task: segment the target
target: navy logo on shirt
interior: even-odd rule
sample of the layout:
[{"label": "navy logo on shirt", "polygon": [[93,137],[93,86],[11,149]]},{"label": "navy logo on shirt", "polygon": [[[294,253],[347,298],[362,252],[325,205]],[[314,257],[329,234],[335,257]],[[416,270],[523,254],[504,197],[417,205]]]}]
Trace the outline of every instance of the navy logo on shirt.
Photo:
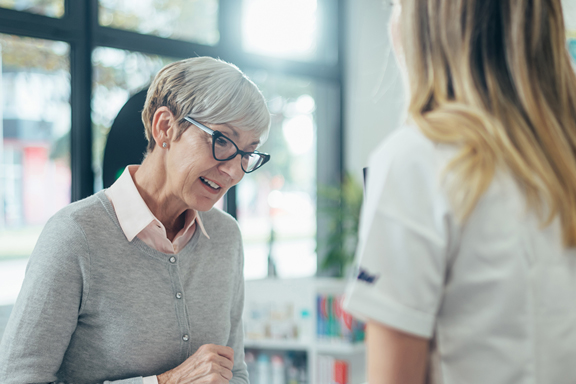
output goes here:
[{"label": "navy logo on shirt", "polygon": [[365,270],[361,268],[359,268],[359,272],[357,278],[359,280],[364,281],[370,284],[372,284],[380,277],[377,275],[372,275],[370,274]]}]

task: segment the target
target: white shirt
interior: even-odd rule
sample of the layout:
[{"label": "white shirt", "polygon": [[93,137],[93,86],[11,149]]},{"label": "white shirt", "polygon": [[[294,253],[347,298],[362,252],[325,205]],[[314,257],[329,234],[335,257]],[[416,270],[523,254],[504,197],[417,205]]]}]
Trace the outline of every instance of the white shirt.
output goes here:
[{"label": "white shirt", "polygon": [[357,261],[359,266],[358,278],[349,284],[345,308],[360,318],[369,318],[405,332],[432,339],[430,382],[446,384],[576,384],[576,249],[563,249],[559,219],[541,230],[538,217],[526,208],[524,195],[512,178],[503,171],[498,172],[465,225],[458,224],[448,199],[441,175],[447,164],[458,151],[454,147],[433,143],[414,127],[403,127],[393,134],[373,153],[369,164],[366,198],[362,213]]}]

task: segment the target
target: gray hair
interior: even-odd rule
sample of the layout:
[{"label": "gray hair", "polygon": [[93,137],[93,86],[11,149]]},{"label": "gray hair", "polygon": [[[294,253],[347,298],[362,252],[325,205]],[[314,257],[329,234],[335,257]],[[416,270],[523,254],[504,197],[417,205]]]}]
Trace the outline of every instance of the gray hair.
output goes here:
[{"label": "gray hair", "polygon": [[235,65],[209,57],[196,57],[175,62],[167,65],[159,71],[148,90],[146,100],[142,114],[146,137],[149,143],[147,151],[151,153],[156,144],[152,134],[152,124],[154,114],[158,108],[165,106],[173,113],[178,123],[177,140],[191,125],[183,119],[186,115],[198,121],[211,124],[227,124],[244,131],[254,131],[262,142],[266,139],[270,126],[270,115],[264,97],[255,84],[244,75]]}]

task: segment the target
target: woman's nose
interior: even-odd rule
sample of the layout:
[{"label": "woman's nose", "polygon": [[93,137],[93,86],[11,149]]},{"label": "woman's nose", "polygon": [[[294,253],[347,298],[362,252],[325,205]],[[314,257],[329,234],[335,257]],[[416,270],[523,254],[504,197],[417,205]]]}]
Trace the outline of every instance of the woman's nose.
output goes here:
[{"label": "woman's nose", "polygon": [[241,160],[242,158],[240,154],[237,154],[234,158],[226,161],[221,162],[218,168],[223,172],[227,174],[236,182],[240,181],[243,176],[244,176],[244,172],[241,165]]}]

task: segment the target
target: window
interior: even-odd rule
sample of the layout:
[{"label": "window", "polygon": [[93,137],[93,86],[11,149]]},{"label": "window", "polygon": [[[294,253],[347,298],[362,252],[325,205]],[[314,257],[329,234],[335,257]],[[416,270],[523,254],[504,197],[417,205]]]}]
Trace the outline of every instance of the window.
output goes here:
[{"label": "window", "polygon": [[209,45],[214,45],[219,42],[218,21],[218,0],[141,0],[137,1],[115,0],[99,0],[99,25],[121,29],[168,38],[179,39]]},{"label": "window", "polygon": [[290,2],[283,0],[248,0],[243,2],[243,46],[247,51],[261,54],[285,57],[310,58],[316,50],[318,41],[318,28],[317,5],[316,0],[294,0]]},{"label": "window", "polygon": [[132,95],[146,88],[159,70],[165,65],[176,60],[156,55],[148,55],[144,53],[103,47],[97,47],[92,54],[93,78],[92,113],[93,135],[93,158],[95,181],[94,179],[95,191],[102,189],[102,161],[108,133],[117,114]]},{"label": "window", "polygon": [[315,0],[243,0],[242,5],[242,45],[247,52],[268,56],[279,57],[292,60],[311,61],[322,61],[335,62],[337,49],[333,40],[331,44],[323,33],[322,22],[328,22],[328,12],[322,8],[327,3]]},{"label": "window", "polygon": [[0,0],[0,7],[42,15],[57,18],[61,18],[64,14],[64,0]]},{"label": "window", "polygon": [[67,43],[0,34],[2,101],[0,108],[2,138],[0,145],[0,264],[0,306],[14,302],[19,289],[25,264],[20,258],[27,257],[31,252],[43,226],[50,216],[70,202],[71,175],[70,168],[70,92],[69,47]]},{"label": "window", "polygon": [[315,237],[316,233],[316,125],[315,112],[316,106],[315,83],[309,79],[287,76],[270,75],[265,72],[257,72],[252,77],[268,101],[269,108],[272,115],[272,123],[269,138],[262,147],[262,151],[272,154],[271,161],[264,167],[253,174],[246,176],[238,186],[238,217],[244,241],[245,251],[245,275],[246,279],[267,277],[269,255],[277,273],[279,277],[293,277],[312,276],[316,271]]}]

